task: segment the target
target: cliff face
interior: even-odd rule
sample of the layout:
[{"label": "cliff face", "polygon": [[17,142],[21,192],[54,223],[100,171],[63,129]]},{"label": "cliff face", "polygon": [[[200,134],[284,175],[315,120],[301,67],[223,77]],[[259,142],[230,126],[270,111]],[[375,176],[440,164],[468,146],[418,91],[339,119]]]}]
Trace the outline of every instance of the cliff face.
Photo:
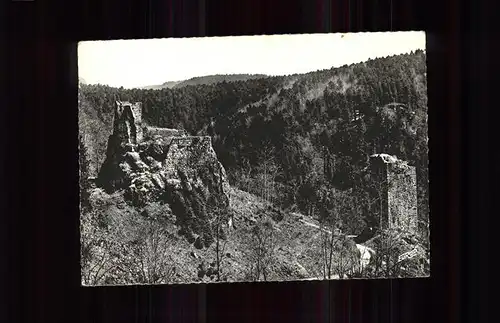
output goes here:
[{"label": "cliff face", "polygon": [[[171,204],[173,210],[177,217],[179,223],[185,232],[201,235],[204,228],[211,222],[209,210],[215,208],[227,208],[229,204],[229,198],[228,194],[229,186],[224,168],[219,161],[213,148],[210,137],[199,137],[185,136],[180,131],[181,136],[170,136],[168,131],[164,135],[144,136],[141,141],[136,140],[137,136],[132,132],[140,127],[129,127],[140,122],[134,114],[118,105],[117,120],[126,120],[126,122],[117,122],[113,133],[109,139],[106,159],[100,171],[97,183],[108,192],[123,190],[128,201],[135,206],[141,207],[153,202],[163,202]],[[127,119],[119,115],[119,111],[127,111]]]}]

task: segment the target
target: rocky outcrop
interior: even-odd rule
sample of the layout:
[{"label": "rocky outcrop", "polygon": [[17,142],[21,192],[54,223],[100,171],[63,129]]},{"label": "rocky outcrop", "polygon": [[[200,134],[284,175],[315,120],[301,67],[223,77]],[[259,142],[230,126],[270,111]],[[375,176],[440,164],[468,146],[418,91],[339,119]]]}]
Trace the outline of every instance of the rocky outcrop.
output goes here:
[{"label": "rocky outcrop", "polygon": [[144,126],[144,133],[146,138],[152,139],[156,137],[180,137],[185,136],[187,135],[185,131],[183,130],[166,128],[162,128],[146,126],[145,128]]},{"label": "rocky outcrop", "polygon": [[100,172],[99,183],[108,191],[114,191],[123,189],[127,190],[132,201],[137,204],[157,199],[163,193],[169,190],[185,189],[189,191],[195,188],[203,189],[207,193],[223,195],[223,199],[228,200],[228,185],[225,170],[218,160],[212,147],[210,137],[187,137],[188,141],[180,141],[173,137],[168,140],[159,139],[143,142],[138,145],[128,144],[109,149],[109,154]]},{"label": "rocky outcrop", "polygon": [[[97,184],[109,192],[124,190],[127,200],[135,206],[144,206],[152,202],[162,201],[170,204],[184,232],[189,232],[192,239],[202,235],[203,227],[210,222],[208,208],[227,208],[229,204],[229,187],[224,168],[219,161],[213,148],[210,137],[198,137],[186,136],[182,130],[176,133],[170,129],[163,131],[156,129],[155,135],[136,136],[133,132],[140,128],[129,126],[141,124],[134,112],[122,104],[117,106],[118,112],[123,111],[127,113],[125,117],[116,112],[115,129],[109,139],[106,159],[99,174]],[[171,136],[176,134],[180,136]]]}]

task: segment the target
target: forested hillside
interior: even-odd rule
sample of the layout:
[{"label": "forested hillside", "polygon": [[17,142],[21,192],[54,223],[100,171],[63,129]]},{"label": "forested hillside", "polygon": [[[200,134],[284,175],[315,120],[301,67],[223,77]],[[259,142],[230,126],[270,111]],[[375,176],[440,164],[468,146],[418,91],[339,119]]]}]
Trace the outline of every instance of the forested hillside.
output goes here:
[{"label": "forested hillside", "polygon": [[79,99],[80,129],[90,162],[90,171],[94,176],[104,160],[107,140],[112,128],[114,100],[142,101],[144,106],[143,121],[155,126],[183,128],[193,134],[208,134],[212,136],[214,149],[228,173],[231,185],[255,194],[281,207],[296,207],[310,215],[322,189],[333,187],[343,190],[355,187],[357,177],[365,166],[369,155],[380,152],[395,155],[417,167],[421,219],[426,216],[428,203],[426,57],[422,50],[413,53],[371,60],[367,62],[304,74],[250,79],[161,89],[118,89],[105,86],[80,84]]}]

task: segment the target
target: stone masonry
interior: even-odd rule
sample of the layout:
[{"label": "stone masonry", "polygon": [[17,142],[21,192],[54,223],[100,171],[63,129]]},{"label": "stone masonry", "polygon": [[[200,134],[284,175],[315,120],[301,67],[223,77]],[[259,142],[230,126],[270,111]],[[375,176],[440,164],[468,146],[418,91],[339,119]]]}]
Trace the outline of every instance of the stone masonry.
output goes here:
[{"label": "stone masonry", "polygon": [[411,166],[395,157],[385,154],[375,154],[370,157],[370,181],[368,188],[373,204],[371,210],[379,221],[379,226],[381,229],[394,228],[398,228],[410,233],[417,233],[417,198],[416,171],[415,167]]},{"label": "stone masonry", "polygon": [[192,186],[197,186],[205,192],[211,192],[227,201],[228,184],[224,168],[220,163],[212,146],[212,142],[210,136],[188,136],[184,130],[163,128],[147,126],[142,122],[142,104],[123,101],[116,101],[113,132],[109,138],[106,159],[100,170],[97,184],[108,191],[114,191],[123,189],[128,193],[132,200],[151,201],[156,199],[167,191],[180,188],[179,183],[183,180]]},{"label": "stone masonry", "polygon": [[114,128],[113,126],[114,135],[120,139],[120,141],[132,144],[136,144],[142,141],[143,137],[142,116],[142,102],[132,103],[125,101],[116,101],[116,105],[114,119]]}]

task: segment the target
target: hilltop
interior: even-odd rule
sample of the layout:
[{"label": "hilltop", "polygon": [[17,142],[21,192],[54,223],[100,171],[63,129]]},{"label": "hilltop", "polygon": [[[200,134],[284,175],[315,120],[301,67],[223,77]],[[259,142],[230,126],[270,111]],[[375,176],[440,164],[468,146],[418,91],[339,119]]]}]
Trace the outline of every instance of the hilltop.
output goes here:
[{"label": "hilltop", "polygon": [[205,85],[226,82],[244,81],[252,79],[258,79],[267,77],[266,75],[260,74],[231,74],[227,75],[211,75],[198,77],[194,77],[187,80],[179,81],[169,81],[164,83],[160,85],[155,85],[145,86],[141,89],[153,89],[157,90],[166,88],[171,89],[176,89],[191,85]]},{"label": "hilltop", "polygon": [[175,87],[178,84],[182,83],[184,81],[169,81],[159,85],[152,85],[141,87],[141,89],[161,89],[166,88],[171,89]]}]

